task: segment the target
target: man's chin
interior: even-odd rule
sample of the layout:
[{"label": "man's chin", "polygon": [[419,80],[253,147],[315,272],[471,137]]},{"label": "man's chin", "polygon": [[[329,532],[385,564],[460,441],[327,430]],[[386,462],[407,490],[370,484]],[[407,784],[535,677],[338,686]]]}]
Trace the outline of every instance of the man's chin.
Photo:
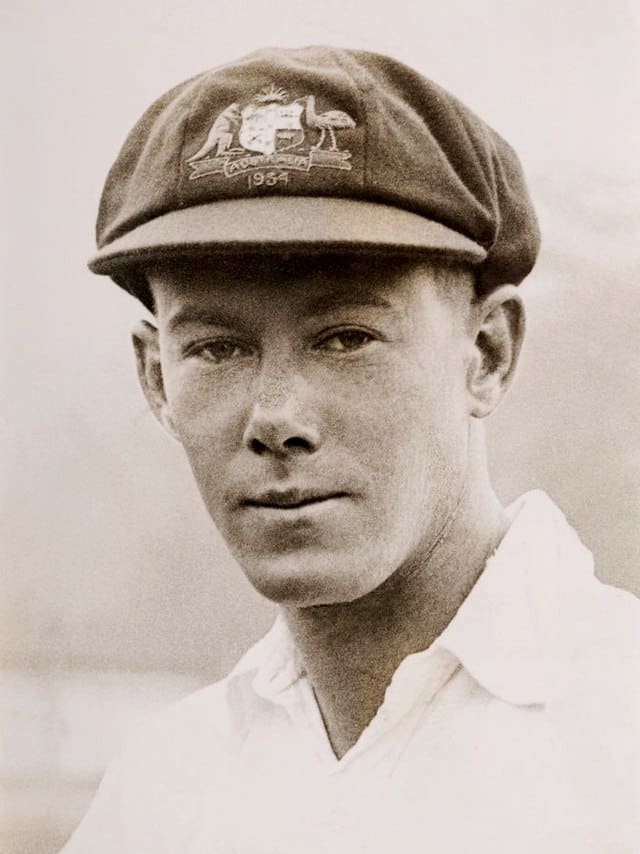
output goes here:
[{"label": "man's chin", "polygon": [[289,555],[277,557],[259,558],[236,554],[236,559],[240,564],[247,578],[257,592],[274,603],[286,606],[301,608],[342,603],[352,601],[369,591],[362,591],[355,579],[350,579],[348,570],[341,572],[338,564],[327,555]]}]

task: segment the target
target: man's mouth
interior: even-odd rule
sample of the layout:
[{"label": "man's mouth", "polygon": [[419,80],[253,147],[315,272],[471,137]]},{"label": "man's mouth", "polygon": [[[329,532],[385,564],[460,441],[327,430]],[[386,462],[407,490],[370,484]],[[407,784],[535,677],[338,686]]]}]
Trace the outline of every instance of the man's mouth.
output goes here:
[{"label": "man's mouth", "polygon": [[333,499],[346,497],[347,493],[339,491],[328,492],[310,489],[288,489],[286,490],[268,490],[242,500],[241,505],[247,507],[265,508],[287,510],[292,510],[322,503]]}]

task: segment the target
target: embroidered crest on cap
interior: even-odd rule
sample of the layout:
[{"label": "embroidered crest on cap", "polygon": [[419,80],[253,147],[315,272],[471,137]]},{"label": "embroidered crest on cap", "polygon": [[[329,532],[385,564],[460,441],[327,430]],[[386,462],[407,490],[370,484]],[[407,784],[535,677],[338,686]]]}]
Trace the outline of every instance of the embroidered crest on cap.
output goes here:
[{"label": "embroidered crest on cap", "polygon": [[346,112],[335,110],[317,113],[313,94],[288,101],[288,92],[272,85],[256,94],[247,104],[235,102],[226,107],[215,119],[206,140],[199,150],[187,160],[191,170],[190,179],[194,180],[208,175],[220,175],[229,178],[267,168],[308,172],[315,167],[351,170],[351,151],[338,149],[336,131],[356,127],[354,119]]}]

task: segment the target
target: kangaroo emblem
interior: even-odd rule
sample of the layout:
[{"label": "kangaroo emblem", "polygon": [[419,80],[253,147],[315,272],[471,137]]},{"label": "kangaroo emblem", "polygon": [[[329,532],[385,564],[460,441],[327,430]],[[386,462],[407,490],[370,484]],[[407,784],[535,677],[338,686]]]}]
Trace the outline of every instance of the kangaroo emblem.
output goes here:
[{"label": "kangaroo emblem", "polygon": [[220,156],[231,148],[234,134],[239,128],[241,120],[240,103],[234,102],[221,112],[214,122],[203,146],[186,161],[190,163],[206,156],[216,149],[215,156]]}]

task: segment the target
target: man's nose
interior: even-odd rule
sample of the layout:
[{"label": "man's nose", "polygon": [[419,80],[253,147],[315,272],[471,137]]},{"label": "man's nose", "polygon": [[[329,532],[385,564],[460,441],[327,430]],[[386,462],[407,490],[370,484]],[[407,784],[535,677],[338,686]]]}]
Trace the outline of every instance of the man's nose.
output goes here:
[{"label": "man's nose", "polygon": [[320,447],[321,440],[319,432],[302,413],[300,396],[290,391],[284,391],[279,383],[280,388],[274,393],[260,395],[253,405],[243,437],[243,443],[250,450],[258,455],[271,454],[277,457],[285,457],[296,452],[313,453]]}]

